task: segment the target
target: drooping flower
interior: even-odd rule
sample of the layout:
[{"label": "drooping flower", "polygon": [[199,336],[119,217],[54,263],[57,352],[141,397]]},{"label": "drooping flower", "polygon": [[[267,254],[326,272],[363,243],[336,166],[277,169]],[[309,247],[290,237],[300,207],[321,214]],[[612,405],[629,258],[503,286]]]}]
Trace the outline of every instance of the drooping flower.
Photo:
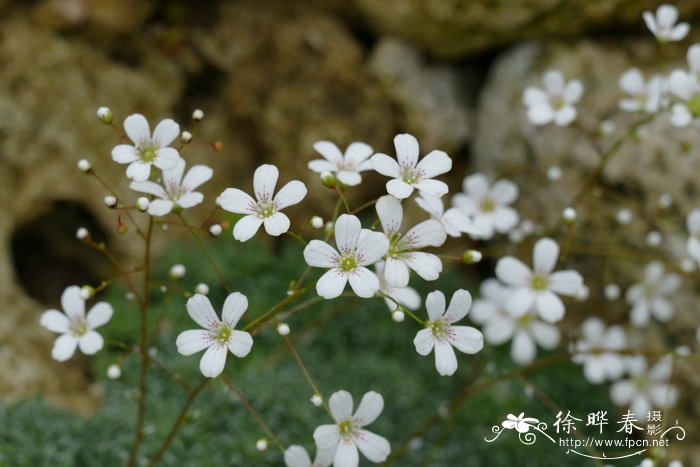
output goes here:
[{"label": "drooping flower", "polygon": [[507,429],[514,429],[520,433],[527,433],[530,427],[539,423],[538,419],[527,417],[524,416],[524,412],[521,412],[517,417],[512,414],[507,414],[507,420],[502,422],[502,426]]},{"label": "drooping flower", "polygon": [[473,223],[479,231],[470,234],[473,238],[488,239],[492,238],[495,232],[506,233],[513,229],[519,221],[519,215],[510,205],[518,198],[518,186],[508,180],[498,180],[492,186],[489,180],[484,174],[477,173],[464,178],[462,186],[463,192],[456,194],[453,199],[453,204],[466,215],[473,219]]},{"label": "drooping flower", "polygon": [[290,220],[281,210],[292,205],[299,203],[307,194],[306,186],[300,181],[290,181],[274,194],[279,175],[277,167],[273,165],[265,164],[256,169],[253,180],[255,199],[238,188],[227,188],[219,197],[217,201],[224,210],[238,214],[246,214],[234,225],[233,234],[235,239],[243,242],[252,238],[263,223],[267,234],[274,236],[278,236],[288,231],[290,226]]},{"label": "drooping flower", "polygon": [[700,263],[700,209],[696,208],[691,211],[688,215],[686,221],[687,230],[689,231],[689,237],[687,243],[687,252],[691,258]]},{"label": "drooping flower", "polygon": [[619,81],[620,88],[631,96],[619,100],[619,106],[623,111],[630,112],[637,112],[642,111],[651,114],[657,113],[662,106],[666,84],[663,78],[658,75],[654,75],[646,82],[641,72],[638,68],[630,68],[620,76]]},{"label": "drooping flower", "polygon": [[474,238],[479,238],[486,234],[485,230],[476,225],[469,216],[459,209],[455,207],[451,207],[445,211],[443,202],[441,198],[423,193],[415,199],[416,203],[434,219],[441,223],[447,234],[453,237],[460,237],[463,232]]},{"label": "drooping flower", "polygon": [[575,120],[577,115],[575,105],[580,100],[583,93],[583,86],[579,80],[572,80],[567,83],[562,73],[557,70],[549,70],[543,74],[544,89],[530,86],[523,91],[523,102],[528,109],[527,115],[530,122],[536,125],[545,125],[552,122],[558,126],[567,126]]},{"label": "drooping flower", "polygon": [[679,41],[685,38],[690,30],[689,24],[684,22],[676,24],[678,19],[678,10],[674,5],[666,4],[662,4],[657,8],[655,16],[651,11],[643,11],[643,18],[648,28],[660,42],[666,42]]},{"label": "drooping flower", "polygon": [[85,355],[93,355],[102,349],[104,345],[104,338],[94,330],[110,321],[113,314],[113,309],[111,305],[105,302],[98,302],[85,314],[85,300],[81,297],[80,286],[69,286],[63,292],[61,298],[61,304],[63,312],[50,308],[41,315],[40,324],[50,331],[61,334],[55,341],[52,351],[52,357],[58,361],[65,361],[71,358],[78,347]]},{"label": "drooping flower", "polygon": [[681,277],[674,273],[665,273],[663,264],[654,260],[646,266],[643,281],[630,287],[626,294],[626,302],[632,306],[630,317],[632,324],[640,328],[647,325],[652,315],[661,322],[668,322],[674,314],[674,308],[668,296],[674,293],[681,285]]},{"label": "drooping flower", "polygon": [[390,298],[385,297],[384,301],[391,312],[398,308],[397,303],[402,306],[412,310],[417,310],[421,304],[421,298],[417,291],[410,287],[391,287],[386,281],[384,275],[385,265],[385,261],[380,261],[374,264],[376,274],[379,279],[379,291]]},{"label": "drooping flower", "polygon": [[370,231],[361,227],[360,221],[355,215],[342,214],[336,221],[334,231],[337,250],[327,243],[320,240],[311,240],[304,250],[304,257],[307,264],[313,267],[330,268],[316,283],[317,294],[327,299],[335,298],[340,295],[349,281],[354,293],[363,298],[371,297],[379,290],[379,280],[376,275],[365,267],[378,261],[387,253],[389,246],[389,240],[383,233]]},{"label": "drooping flower", "polygon": [[387,192],[398,199],[404,199],[409,197],[415,189],[425,193],[440,197],[448,193],[448,187],[443,181],[433,180],[437,176],[449,172],[452,167],[452,161],[444,151],[433,150],[419,161],[419,144],[415,137],[409,134],[400,134],[395,136],[394,143],[397,155],[397,161],[385,154],[378,153],[371,157],[373,169],[381,174],[392,178],[386,185]]},{"label": "drooping flower", "polygon": [[373,152],[372,147],[363,142],[355,142],[350,144],[347,148],[344,155],[335,144],[329,141],[318,141],[313,145],[314,150],[323,156],[324,159],[319,159],[313,160],[308,163],[308,168],[317,173],[329,172],[335,174],[336,178],[343,184],[349,186],[355,186],[360,184],[362,180],[361,172],[372,169],[372,164],[369,159]]},{"label": "drooping flower", "polygon": [[328,424],[317,427],[313,435],[318,450],[334,452],[333,463],[334,467],[357,467],[359,463],[359,456],[358,449],[370,462],[379,463],[385,461],[391,451],[390,443],[384,438],[363,428],[375,421],[383,410],[384,402],[381,395],[373,391],[365,393],[357,409],[353,415],[353,398],[347,391],[341,390],[332,394],[329,400],[329,407],[336,424]]},{"label": "drooping flower", "polygon": [[618,405],[629,405],[632,412],[640,417],[644,417],[652,408],[667,409],[672,407],[676,404],[678,397],[678,389],[669,383],[673,368],[673,361],[671,356],[662,357],[652,368],[648,369],[646,359],[640,355],[626,358],[626,365],[630,378],[614,382],[610,389],[610,395],[613,402]]},{"label": "drooping flower", "polygon": [[127,117],[124,121],[124,128],[127,135],[134,145],[120,144],[114,147],[112,151],[112,157],[115,162],[122,164],[129,164],[126,171],[126,176],[135,181],[144,181],[149,178],[152,165],[162,170],[174,169],[180,157],[176,149],[168,147],[180,134],[179,125],[171,119],[165,119],[158,123],[152,136],[148,122],[142,114],[134,114]]},{"label": "drooping flower", "polygon": [[514,288],[514,292],[506,303],[506,310],[517,318],[533,308],[543,320],[553,323],[559,321],[564,317],[565,309],[563,302],[557,295],[574,296],[578,293],[583,284],[583,279],[578,272],[571,270],[552,272],[557,262],[559,254],[559,248],[556,242],[548,238],[542,238],[536,242],[533,251],[534,272],[520,260],[510,256],[500,259],[496,266],[496,275],[504,283]]},{"label": "drooping flower", "polygon": [[253,344],[252,336],[248,332],[235,330],[236,325],[249,306],[247,297],[239,292],[234,292],[227,297],[223,306],[222,319],[218,317],[206,295],[196,294],[187,300],[186,306],[189,316],[204,329],[189,330],[180,333],[176,340],[177,349],[180,354],[188,356],[205,349],[206,350],[200,361],[200,370],[205,377],[215,378],[223,372],[228,351],[240,358],[245,357],[250,351]]},{"label": "drooping flower", "polygon": [[185,176],[184,174],[186,163],[181,157],[174,169],[162,171],[163,185],[150,181],[132,182],[129,187],[133,190],[151,194],[161,199],[151,200],[148,206],[148,213],[154,216],[162,216],[166,215],[175,209],[186,209],[200,204],[204,198],[203,194],[194,190],[212,178],[213,171],[210,167],[203,165],[196,165],[191,167]]},{"label": "drooping flower", "polygon": [[454,326],[453,324],[459,321],[467,315],[471,306],[472,299],[468,291],[460,289],[455,292],[446,310],[444,293],[437,291],[431,292],[426,299],[426,307],[429,318],[424,329],[420,330],[414,338],[414,345],[419,355],[426,356],[435,350],[435,364],[439,375],[448,376],[454,374],[458,367],[456,356],[453,347],[464,353],[471,354],[479,352],[483,347],[483,334],[475,328],[468,326]]},{"label": "drooping flower", "polygon": [[385,234],[389,239],[390,243],[386,258],[386,265],[384,271],[384,278],[390,286],[399,288],[408,286],[410,272],[409,268],[413,270],[424,280],[436,280],[442,270],[442,263],[439,257],[429,253],[416,251],[427,246],[439,247],[446,241],[446,233],[441,223],[433,219],[426,220],[413,227],[403,234],[399,231],[403,222],[403,211],[400,201],[390,195],[386,195],[379,198],[376,203],[376,210]]},{"label": "drooping flower", "polygon": [[284,460],[287,467],[329,467],[333,461],[335,453],[333,450],[318,450],[315,458],[312,464],[309,454],[303,447],[298,445],[291,445],[284,451]]},{"label": "drooping flower", "polygon": [[611,326],[607,328],[600,318],[593,317],[586,320],[582,326],[582,339],[576,342],[574,348],[575,354],[571,357],[574,362],[584,365],[584,375],[588,381],[594,384],[598,384],[608,380],[615,380],[622,376],[625,368],[623,355],[616,353],[626,347],[626,336],[624,330],[621,326]]}]

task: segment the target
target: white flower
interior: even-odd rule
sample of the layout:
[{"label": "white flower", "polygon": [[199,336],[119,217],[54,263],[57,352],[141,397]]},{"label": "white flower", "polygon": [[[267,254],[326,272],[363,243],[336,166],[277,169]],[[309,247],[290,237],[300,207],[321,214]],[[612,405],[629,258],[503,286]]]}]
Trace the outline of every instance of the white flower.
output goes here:
[{"label": "white flower", "polygon": [[538,419],[528,417],[524,417],[524,412],[521,412],[517,417],[512,414],[507,414],[507,420],[502,422],[502,426],[507,429],[515,429],[520,433],[527,433],[531,425],[539,423]]},{"label": "white flower", "polygon": [[309,455],[303,447],[298,445],[291,445],[284,451],[284,460],[287,467],[327,467],[331,465],[335,452],[332,450],[318,450],[313,463],[312,463]]},{"label": "white flower", "polygon": [[700,116],[700,44],[695,44],[687,50],[687,60],[689,68],[689,72],[684,70],[675,70],[669,75],[667,87],[669,92],[679,98],[680,102],[675,103],[671,109],[671,123],[677,127],[684,127],[689,125],[692,121]]},{"label": "white flower", "polygon": [[61,298],[61,305],[64,312],[53,309],[48,310],[43,313],[40,320],[40,324],[50,331],[61,334],[55,341],[52,351],[52,357],[58,361],[65,361],[72,357],[77,346],[83,354],[90,355],[95,354],[104,347],[104,338],[94,330],[105,324],[111,319],[113,312],[112,306],[105,302],[96,303],[86,314],[85,309],[85,300],[81,297],[80,286],[69,286],[63,292]]},{"label": "white flower", "polygon": [[211,168],[204,165],[196,165],[191,167],[185,176],[184,173],[186,165],[184,159],[179,159],[175,167],[169,170],[162,171],[163,186],[151,181],[135,181],[130,184],[131,189],[140,192],[151,194],[159,198],[152,200],[148,206],[148,213],[154,216],[163,216],[174,210],[190,208],[201,203],[204,198],[203,194],[194,190],[212,178],[213,172]]},{"label": "white flower", "polygon": [[409,229],[405,234],[398,232],[403,222],[403,211],[400,201],[390,195],[386,195],[379,198],[376,203],[376,210],[384,231],[390,242],[384,272],[384,276],[388,284],[393,287],[407,287],[411,268],[424,280],[436,280],[442,271],[442,262],[438,256],[428,253],[416,251],[427,246],[440,246],[446,241],[446,233],[441,223],[433,219],[426,220]]},{"label": "white flower", "polygon": [[567,126],[576,119],[577,112],[574,106],[580,99],[583,93],[583,87],[580,81],[572,80],[567,83],[562,73],[557,70],[548,70],[543,76],[544,90],[533,86],[527,87],[523,93],[523,101],[528,109],[528,118],[534,125],[543,125],[553,122],[558,126]]},{"label": "white flower", "polygon": [[349,145],[344,155],[336,145],[329,141],[318,141],[313,146],[314,150],[323,156],[324,159],[319,159],[313,160],[308,163],[308,167],[313,171],[319,173],[329,172],[335,175],[338,181],[347,186],[355,186],[360,184],[362,180],[360,172],[372,169],[372,164],[369,159],[373,152],[372,147],[362,142],[355,142]]},{"label": "white flower", "polygon": [[445,211],[442,199],[422,192],[415,200],[417,204],[433,218],[442,224],[446,233],[453,237],[460,237],[463,232],[474,238],[485,235],[486,231],[478,226],[463,212],[459,209],[454,207],[450,208]]},{"label": "white flower", "polygon": [[667,297],[675,292],[681,286],[681,278],[677,274],[671,273],[666,274],[663,266],[660,262],[654,261],[646,266],[643,281],[630,287],[626,294],[626,302],[632,306],[630,317],[631,323],[639,328],[647,325],[652,314],[658,321],[668,322],[674,314],[674,307]]},{"label": "white flower", "polygon": [[627,112],[635,112],[642,111],[652,114],[658,112],[661,106],[665,91],[665,82],[660,76],[656,75],[652,77],[646,83],[640,70],[636,68],[630,68],[620,76],[619,81],[620,88],[631,96],[624,98],[619,101],[619,108]]},{"label": "white flower", "polygon": [[687,242],[687,249],[688,255],[696,261],[700,263],[700,209],[696,208],[689,213],[686,220],[686,225],[690,235]]},{"label": "white flower", "polygon": [[205,377],[214,378],[221,374],[224,368],[228,351],[240,358],[244,358],[250,351],[254,341],[248,332],[233,329],[248,308],[248,301],[245,295],[235,292],[227,297],[223,306],[222,319],[218,317],[206,295],[196,294],[187,301],[186,306],[188,313],[193,320],[204,329],[190,330],[180,333],[176,340],[177,349],[180,354],[188,356],[203,350],[207,349],[200,361],[200,370]]},{"label": "white flower", "polygon": [[393,301],[385,296],[384,300],[390,311],[394,311],[398,309],[397,302],[402,306],[411,310],[417,310],[421,304],[421,298],[417,291],[410,287],[391,287],[386,281],[384,275],[385,265],[385,261],[380,261],[374,264],[376,273],[379,279],[379,292],[393,299]]},{"label": "white flower", "polygon": [[387,192],[398,199],[404,199],[409,197],[416,188],[421,192],[440,197],[448,193],[448,187],[444,182],[432,179],[437,176],[449,172],[452,167],[452,161],[444,151],[433,150],[419,161],[419,144],[415,137],[409,134],[400,134],[395,136],[394,143],[397,155],[397,161],[383,153],[375,154],[371,159],[373,169],[383,175],[394,178],[386,184]]},{"label": "white flower", "polygon": [[342,390],[332,394],[329,400],[329,408],[336,423],[318,426],[313,435],[318,450],[329,450],[335,453],[333,463],[334,467],[357,467],[359,463],[358,449],[370,462],[379,463],[385,461],[391,450],[389,442],[384,438],[362,428],[376,420],[383,410],[384,402],[381,395],[373,391],[365,393],[356,411],[352,415],[353,401],[351,394]]},{"label": "white flower", "polygon": [[506,233],[515,227],[519,220],[519,214],[509,206],[518,198],[518,189],[515,184],[507,180],[498,180],[492,185],[487,177],[480,172],[464,178],[462,186],[464,191],[455,195],[453,199],[453,204],[468,216],[472,218],[474,223],[481,233],[475,234],[470,234],[473,238],[488,239],[493,238],[494,232]]},{"label": "white flower", "polygon": [[669,383],[673,368],[672,358],[668,356],[662,358],[648,371],[645,358],[641,356],[627,357],[626,365],[630,375],[629,379],[617,381],[610,388],[611,400],[618,405],[629,405],[631,411],[639,417],[644,417],[653,407],[665,409],[673,407],[676,403],[678,398],[678,389]]},{"label": "white flower", "polygon": [[676,24],[678,19],[678,10],[675,6],[667,4],[662,4],[656,11],[656,15],[649,11],[643,12],[643,18],[648,28],[660,42],[680,41],[686,37],[690,29],[689,23],[680,23]]},{"label": "white flower", "polygon": [[142,114],[132,114],[124,120],[124,130],[135,145],[121,144],[113,148],[112,157],[115,162],[122,164],[129,164],[126,171],[127,177],[135,181],[144,181],[149,178],[152,164],[162,170],[169,170],[175,167],[180,157],[176,149],[168,147],[180,134],[179,125],[171,119],[162,120],[156,127],[152,137],[148,122]]},{"label": "white flower", "polygon": [[521,316],[532,308],[546,321],[553,323],[561,320],[565,312],[565,307],[558,295],[575,296],[583,284],[583,279],[578,272],[571,270],[552,272],[556,265],[559,254],[559,248],[556,242],[548,238],[543,238],[536,242],[533,251],[533,257],[534,271],[519,260],[510,256],[500,259],[496,266],[496,275],[502,281],[515,289],[506,304],[506,310],[515,317]]},{"label": "white flower", "polygon": [[313,267],[330,268],[316,283],[317,294],[327,299],[338,297],[342,292],[348,281],[356,295],[365,298],[371,297],[379,290],[379,278],[365,266],[375,263],[387,253],[389,246],[389,241],[383,233],[370,231],[362,228],[359,219],[354,215],[342,214],[335,223],[335,240],[338,250],[325,242],[318,240],[311,240],[304,250],[304,257],[307,264]]},{"label": "white flower", "polygon": [[413,340],[416,350],[420,355],[426,356],[435,349],[435,365],[439,374],[445,376],[453,375],[457,369],[458,365],[453,346],[463,353],[472,354],[480,351],[483,347],[483,334],[475,328],[468,326],[452,326],[466,316],[471,306],[472,299],[468,291],[460,289],[455,292],[446,310],[445,305],[445,295],[439,291],[430,292],[426,299],[426,307],[429,319],[426,323],[426,327],[418,332]]},{"label": "white flower", "polygon": [[237,188],[228,188],[218,197],[218,202],[223,209],[232,213],[245,214],[235,225],[233,231],[234,238],[242,242],[246,241],[254,235],[262,224],[269,235],[278,236],[288,231],[290,226],[290,219],[280,211],[285,208],[298,203],[306,196],[307,190],[305,184],[299,181],[291,181],[282,187],[275,196],[274,192],[279,174],[277,166],[265,164],[255,170],[253,183],[256,200]]},{"label": "white flower", "polygon": [[589,382],[596,384],[603,383],[606,379],[615,380],[622,376],[625,370],[624,359],[617,351],[624,349],[626,345],[626,336],[624,330],[621,326],[611,326],[606,329],[605,324],[599,318],[593,317],[586,320],[582,325],[582,338],[574,344],[575,353],[572,358],[574,362],[584,365],[584,375]]}]

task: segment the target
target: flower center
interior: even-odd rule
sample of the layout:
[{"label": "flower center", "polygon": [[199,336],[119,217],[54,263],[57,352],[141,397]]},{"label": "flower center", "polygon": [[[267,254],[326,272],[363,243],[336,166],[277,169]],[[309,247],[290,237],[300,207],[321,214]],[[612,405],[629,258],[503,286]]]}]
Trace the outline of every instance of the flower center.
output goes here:
[{"label": "flower center", "polygon": [[490,198],[486,198],[482,199],[479,205],[481,211],[485,213],[492,212],[495,210],[496,205],[494,201]]},{"label": "flower center", "polygon": [[274,201],[265,201],[259,203],[257,212],[260,218],[266,218],[272,216],[276,211],[275,205]]},{"label": "flower center", "polygon": [[544,290],[546,289],[548,285],[548,281],[546,276],[539,274],[537,274],[532,277],[531,282],[532,289],[538,291]]},{"label": "flower center", "polygon": [[696,117],[700,116],[700,93],[695,93],[692,97],[687,103],[687,107],[691,114],[695,117]]},{"label": "flower center", "polygon": [[401,253],[403,249],[401,243],[400,245],[400,240],[403,235],[397,232],[391,234],[390,240],[390,244],[388,252],[388,256],[393,257],[397,257]]},{"label": "flower center", "polygon": [[232,331],[227,324],[221,323],[219,326],[211,331],[213,339],[222,345],[226,345],[229,341],[231,337]]},{"label": "flower center", "polygon": [[556,110],[560,110],[564,107],[566,103],[563,97],[564,96],[556,96],[551,99],[551,103],[552,107]]},{"label": "flower center", "polygon": [[80,321],[75,321],[72,325],[72,331],[74,336],[76,337],[80,337],[86,334],[89,330],[86,320],[78,320]]},{"label": "flower center", "polygon": [[439,340],[443,340],[448,334],[449,324],[443,319],[439,319],[430,323],[429,326],[435,338]]},{"label": "flower center", "polygon": [[516,327],[521,328],[529,328],[531,324],[534,320],[534,315],[528,312],[515,319],[515,323]]},{"label": "flower center", "polygon": [[141,147],[140,149],[141,159],[145,162],[153,162],[155,159],[157,155],[157,151],[155,147],[148,145],[150,146]]},{"label": "flower center", "polygon": [[356,256],[352,253],[347,253],[342,255],[338,261],[338,267],[341,271],[346,272],[351,272],[356,269],[358,265]]},{"label": "flower center", "polygon": [[360,428],[353,418],[349,418],[338,423],[338,432],[341,438],[347,441],[351,440],[355,437],[355,433]]},{"label": "flower center", "polygon": [[647,386],[647,381],[644,375],[638,375],[633,378],[633,382],[635,389],[640,390],[644,390]]},{"label": "flower center", "polygon": [[417,183],[420,179],[418,172],[413,168],[403,168],[401,171],[401,177],[403,181],[410,185]]}]

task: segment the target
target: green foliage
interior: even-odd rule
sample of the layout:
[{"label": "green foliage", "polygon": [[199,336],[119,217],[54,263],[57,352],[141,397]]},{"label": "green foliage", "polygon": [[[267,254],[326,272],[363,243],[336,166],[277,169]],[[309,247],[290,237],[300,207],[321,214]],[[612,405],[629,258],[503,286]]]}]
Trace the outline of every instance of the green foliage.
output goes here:
[{"label": "green foliage", "polygon": [[[321,301],[284,319],[292,328],[291,336],[308,368],[326,397],[340,388],[350,391],[357,402],[368,389],[380,392],[386,400],[384,412],[369,429],[390,439],[394,453],[413,437],[408,450],[391,465],[407,466],[594,465],[590,460],[570,454],[540,436],[532,447],[521,444],[515,431],[506,431],[492,444],[483,439],[493,437],[491,429],[511,413],[535,417],[552,425],[558,408],[584,419],[578,429],[585,434],[593,434],[584,425],[587,412],[608,410],[611,424],[604,434],[614,438],[618,414],[608,401],[607,389],[586,384],[579,367],[569,363],[557,363],[520,378],[496,383],[477,393],[451,415],[444,413],[448,404],[476,382],[483,382],[516,368],[508,356],[508,347],[488,348],[476,356],[459,355],[459,369],[454,377],[440,377],[435,370],[433,356],[420,357],[411,344],[418,327],[410,318],[401,324],[393,323],[381,299],[365,300],[350,297],[331,301]],[[41,399],[29,399],[13,405],[0,406],[0,466],[65,466],[122,465],[128,456],[135,419],[139,357],[134,353],[125,356],[123,348],[111,346],[90,361],[106,392],[101,408],[88,418],[53,408]],[[308,402],[312,392],[284,342],[270,325],[255,335],[252,352],[246,359],[228,358],[225,373],[285,445],[301,444],[314,453],[312,434],[315,427],[331,421],[324,411]],[[221,381],[213,381],[203,390],[190,409],[186,421],[163,458],[162,465],[181,466],[238,465],[282,465],[282,454],[271,442],[268,451],[258,453],[254,443],[265,435],[237,398]],[[286,245],[277,252],[256,243],[241,245],[222,238],[212,244],[212,254],[232,288],[249,296],[248,319],[253,319],[285,297],[290,283],[304,270],[300,245]],[[161,293],[156,285],[151,296],[150,318],[159,330],[151,347],[157,348],[156,359],[164,363],[192,387],[200,381],[199,356],[183,357],[176,352],[175,338],[181,331],[197,327],[185,312],[185,294]],[[174,248],[156,263],[155,282],[190,292],[199,281],[209,283],[211,302],[219,312],[227,294],[203,255],[188,243]],[[152,366],[149,376],[146,436],[141,449],[143,463],[160,447],[187,395],[166,373]],[[114,288],[106,298],[117,310],[111,323],[103,329],[110,342],[119,341],[133,347],[137,340],[139,322],[137,304],[124,298],[124,289]],[[449,295],[460,286],[475,290],[477,284],[467,284],[460,270],[448,270],[437,284],[416,283],[422,296],[437,288]],[[167,278],[168,267],[178,262],[187,265],[188,275],[176,284]],[[113,382],[104,376],[107,366],[122,358],[122,378]],[[438,412],[445,416],[415,438],[413,432]],[[418,317],[425,318],[425,310],[418,310]],[[637,460],[615,465],[636,465]],[[529,397],[525,387],[535,388]]]}]

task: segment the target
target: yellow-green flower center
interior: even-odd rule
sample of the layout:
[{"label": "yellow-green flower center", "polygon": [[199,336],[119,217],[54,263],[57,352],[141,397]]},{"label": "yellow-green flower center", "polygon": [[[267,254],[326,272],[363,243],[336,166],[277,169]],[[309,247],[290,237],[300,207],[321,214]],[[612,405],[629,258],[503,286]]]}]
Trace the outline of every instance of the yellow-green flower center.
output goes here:
[{"label": "yellow-green flower center", "polygon": [[275,204],[273,201],[267,201],[259,203],[258,208],[258,215],[263,218],[266,218],[271,216],[276,213]]},{"label": "yellow-green flower center", "polygon": [[140,150],[141,153],[141,157],[144,162],[153,162],[155,159],[157,155],[157,149],[152,146],[145,146],[147,147],[142,147]]},{"label": "yellow-green flower center", "polygon": [[535,319],[533,315],[529,312],[524,314],[517,318],[516,317],[515,323],[518,328],[528,328],[534,320]]},{"label": "yellow-green flower center", "polygon": [[75,337],[80,337],[86,334],[89,330],[87,323],[85,320],[81,320],[74,322],[72,326],[72,330]]},{"label": "yellow-green flower center", "polygon": [[225,323],[221,323],[218,327],[212,330],[212,336],[214,340],[223,345],[227,344],[229,342],[232,332],[232,330]]},{"label": "yellow-green flower center", "polygon": [[390,244],[388,252],[388,256],[393,257],[397,257],[402,251],[402,245],[400,244],[400,240],[402,236],[399,232],[395,232],[391,234],[390,240]]},{"label": "yellow-green flower center", "polygon": [[444,319],[439,319],[430,323],[429,326],[433,334],[436,339],[441,340],[447,336],[449,325]]},{"label": "yellow-green flower center", "polygon": [[632,379],[634,386],[637,390],[642,390],[646,388],[647,386],[647,381],[644,375],[640,375],[636,376]]},{"label": "yellow-green flower center", "polygon": [[532,289],[537,290],[544,290],[547,288],[548,284],[547,277],[543,275],[539,274],[537,274],[532,277],[531,282]]},{"label": "yellow-green flower center", "polygon": [[552,107],[556,110],[560,110],[561,109],[565,106],[566,102],[563,97],[564,96],[557,96],[552,98],[550,102],[551,102]]},{"label": "yellow-green flower center", "polygon": [[686,104],[688,109],[693,116],[696,117],[700,116],[700,94],[697,93],[693,95],[693,96]]},{"label": "yellow-green flower center", "polygon": [[356,269],[358,265],[357,259],[353,253],[346,253],[340,257],[338,263],[338,267],[341,271],[346,272],[350,272]]},{"label": "yellow-green flower center", "polygon": [[401,170],[401,177],[403,181],[410,185],[412,185],[418,182],[419,178],[418,174],[416,170],[412,168],[406,168]]},{"label": "yellow-green flower center", "polygon": [[355,437],[355,433],[360,428],[353,418],[349,418],[338,423],[338,430],[340,437],[346,440],[350,440]]},{"label": "yellow-green flower center", "polygon": [[492,212],[495,210],[496,205],[494,201],[490,198],[485,198],[483,199],[482,199],[479,206],[480,206],[481,211],[485,213]]}]

